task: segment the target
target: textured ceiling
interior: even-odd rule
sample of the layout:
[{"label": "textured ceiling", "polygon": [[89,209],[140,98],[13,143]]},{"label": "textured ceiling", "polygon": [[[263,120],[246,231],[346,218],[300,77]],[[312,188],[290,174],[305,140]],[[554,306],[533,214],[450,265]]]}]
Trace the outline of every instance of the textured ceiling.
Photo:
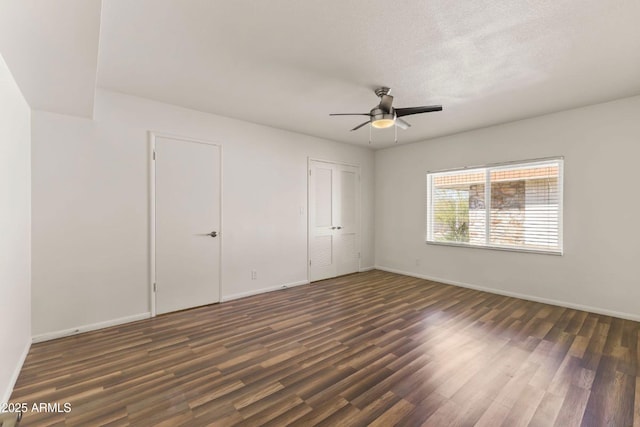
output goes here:
[{"label": "textured ceiling", "polygon": [[[395,107],[442,104],[445,111],[406,117],[413,127],[398,134],[401,144],[594,103],[640,94],[640,0],[534,0],[447,2],[431,0],[304,1],[296,0],[103,0],[101,11],[99,0],[0,0],[3,11],[1,25],[14,21],[10,33],[0,28],[0,35],[12,39],[0,40],[0,51],[15,74],[31,107],[81,115],[96,86],[191,108],[348,143],[368,145],[368,126],[352,133],[348,130],[363,121],[361,117],[329,117],[330,112],[367,112],[379,102],[372,89],[380,85],[391,86]],[[373,130],[373,149],[393,145],[393,130]],[[20,22],[13,17],[17,5],[27,5],[36,22]],[[13,60],[21,55],[37,58],[30,62]],[[100,24],[94,17],[101,12]]]}]

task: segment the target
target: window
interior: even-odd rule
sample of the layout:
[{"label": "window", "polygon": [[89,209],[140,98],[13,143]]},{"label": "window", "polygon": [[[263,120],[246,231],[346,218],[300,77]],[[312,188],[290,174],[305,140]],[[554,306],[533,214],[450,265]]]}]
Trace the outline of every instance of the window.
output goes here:
[{"label": "window", "polygon": [[427,173],[427,242],[431,243],[513,250],[519,250],[562,254],[562,178],[563,158],[554,158],[438,172]]}]

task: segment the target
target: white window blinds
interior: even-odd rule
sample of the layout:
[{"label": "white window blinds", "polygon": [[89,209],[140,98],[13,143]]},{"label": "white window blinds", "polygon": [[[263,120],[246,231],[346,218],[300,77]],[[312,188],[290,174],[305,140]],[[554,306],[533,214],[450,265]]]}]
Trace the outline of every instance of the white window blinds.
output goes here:
[{"label": "white window blinds", "polygon": [[562,175],[563,159],[549,159],[461,169],[427,174],[427,242],[468,246],[555,253],[562,254]]}]

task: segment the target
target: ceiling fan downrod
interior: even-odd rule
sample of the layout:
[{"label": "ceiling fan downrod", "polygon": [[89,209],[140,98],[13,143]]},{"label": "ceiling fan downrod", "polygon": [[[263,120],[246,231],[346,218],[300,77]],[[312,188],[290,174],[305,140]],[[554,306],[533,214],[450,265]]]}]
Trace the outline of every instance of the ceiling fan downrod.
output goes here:
[{"label": "ceiling fan downrod", "polygon": [[375,94],[380,98],[381,98],[385,95],[388,95],[390,92],[390,88],[388,87],[380,87],[375,89]]}]

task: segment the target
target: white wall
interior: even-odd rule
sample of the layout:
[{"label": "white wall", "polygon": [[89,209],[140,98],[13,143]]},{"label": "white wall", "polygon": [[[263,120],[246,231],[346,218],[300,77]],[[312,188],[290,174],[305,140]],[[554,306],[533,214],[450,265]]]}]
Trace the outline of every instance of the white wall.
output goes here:
[{"label": "white wall", "polygon": [[[640,96],[625,99],[397,147],[376,152],[376,176],[375,180],[376,264],[382,268],[469,286],[486,288],[495,292],[518,295],[640,320],[640,277],[637,272],[640,259],[640,198],[638,194],[638,160],[640,156]],[[564,256],[558,256],[430,245],[425,244],[425,173],[429,171],[507,161],[539,158],[564,155]]]},{"label": "white wall", "polygon": [[31,257],[31,219],[30,194],[31,190],[30,141],[30,109],[23,97],[4,61],[0,55],[0,403],[7,402],[31,342],[31,309],[30,305]]},{"label": "white wall", "polygon": [[[33,332],[36,340],[84,328],[143,317],[150,311],[148,284],[149,248],[148,131],[152,130],[221,143],[223,147],[223,224],[222,297],[226,299],[307,281],[306,215],[307,191],[307,157],[361,164],[362,177],[363,229],[362,238],[362,268],[373,267],[373,181],[374,153],[368,149],[342,144],[106,91],[97,91],[94,121],[39,111],[33,111]],[[257,270],[257,280],[251,280],[251,270]]]}]

